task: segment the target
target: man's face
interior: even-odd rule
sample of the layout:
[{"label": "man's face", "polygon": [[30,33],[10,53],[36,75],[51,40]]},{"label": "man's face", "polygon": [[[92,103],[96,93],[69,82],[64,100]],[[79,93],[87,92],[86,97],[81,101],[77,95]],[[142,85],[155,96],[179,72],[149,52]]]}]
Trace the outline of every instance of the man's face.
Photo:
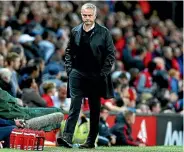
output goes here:
[{"label": "man's face", "polygon": [[101,112],[101,116],[105,121],[107,119],[109,115],[109,111],[106,109],[105,109]]},{"label": "man's face", "polygon": [[20,58],[16,58],[13,62],[13,68],[14,70],[18,70],[20,67]]},{"label": "man's face", "polygon": [[65,99],[67,96],[67,90],[64,86],[63,88],[60,88],[58,92],[58,95],[60,99]]},{"label": "man's face", "polygon": [[157,114],[160,113],[161,109],[159,102],[155,107],[154,106],[152,112]]},{"label": "man's face", "polygon": [[88,8],[86,9],[82,9],[81,12],[82,19],[85,25],[93,25],[94,22],[96,18],[96,15],[93,9]]},{"label": "man's face", "polygon": [[39,76],[39,68],[33,72],[33,74],[34,78],[38,78]]},{"label": "man's face", "polygon": [[135,112],[133,115],[129,116],[128,115],[128,119],[127,117],[126,120],[129,125],[133,125],[135,123],[135,119],[136,117]]},{"label": "man's face", "polygon": [[45,64],[43,60],[40,64],[40,71],[43,72],[45,68]]}]

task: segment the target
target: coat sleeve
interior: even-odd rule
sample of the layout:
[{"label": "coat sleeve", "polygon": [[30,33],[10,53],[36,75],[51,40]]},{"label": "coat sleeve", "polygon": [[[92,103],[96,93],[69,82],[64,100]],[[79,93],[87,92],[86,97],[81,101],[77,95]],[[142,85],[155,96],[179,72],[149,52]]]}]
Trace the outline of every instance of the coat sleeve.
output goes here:
[{"label": "coat sleeve", "polygon": [[70,37],[65,53],[65,65],[67,74],[69,74],[72,69],[72,53],[71,48],[72,50],[73,37],[73,33],[71,30]]},{"label": "coat sleeve", "polygon": [[124,145],[138,146],[138,142],[133,139],[130,134],[129,135],[127,129],[128,131],[128,129],[126,125],[125,124],[123,128],[123,132],[122,141]]},{"label": "coat sleeve", "polygon": [[104,53],[104,57],[105,57],[104,63],[102,67],[100,75],[103,76],[107,76],[109,73],[110,75],[111,69],[115,61],[115,48],[113,42],[112,37],[109,31],[110,30],[106,30],[105,39],[105,49],[106,49]]}]

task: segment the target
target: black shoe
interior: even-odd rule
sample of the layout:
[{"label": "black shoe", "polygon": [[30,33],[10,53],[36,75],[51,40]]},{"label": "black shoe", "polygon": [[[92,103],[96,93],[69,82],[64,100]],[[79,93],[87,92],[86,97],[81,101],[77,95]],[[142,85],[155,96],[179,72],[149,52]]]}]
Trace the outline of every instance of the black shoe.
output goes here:
[{"label": "black shoe", "polygon": [[73,147],[72,143],[71,143],[64,139],[60,137],[58,139],[57,137],[57,142],[58,146],[62,146],[68,148],[72,148]]},{"label": "black shoe", "polygon": [[85,144],[81,144],[79,147],[79,149],[91,149],[95,148],[95,145],[93,144],[87,143],[83,143]]}]

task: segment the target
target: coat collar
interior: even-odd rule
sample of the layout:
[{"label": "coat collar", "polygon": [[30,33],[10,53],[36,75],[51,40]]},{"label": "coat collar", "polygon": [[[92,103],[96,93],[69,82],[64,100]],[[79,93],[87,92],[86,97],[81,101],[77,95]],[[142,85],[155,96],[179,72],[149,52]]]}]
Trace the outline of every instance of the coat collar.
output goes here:
[{"label": "coat collar", "polygon": [[[80,43],[81,36],[83,25],[83,23],[81,23],[81,24],[77,26],[74,30],[76,32],[75,41],[78,46]],[[99,26],[101,26],[97,23],[95,23],[94,32],[95,33],[97,33],[99,30]]]},{"label": "coat collar", "polygon": [[[89,31],[90,31],[95,27],[95,23],[90,27]],[[84,29],[84,23],[83,25],[83,31]]]},{"label": "coat collar", "polygon": [[[76,29],[75,27],[74,31],[82,33],[81,32],[83,27],[83,23],[79,24],[81,25],[76,26]],[[98,31],[100,25],[99,24],[95,22],[94,32]]]}]

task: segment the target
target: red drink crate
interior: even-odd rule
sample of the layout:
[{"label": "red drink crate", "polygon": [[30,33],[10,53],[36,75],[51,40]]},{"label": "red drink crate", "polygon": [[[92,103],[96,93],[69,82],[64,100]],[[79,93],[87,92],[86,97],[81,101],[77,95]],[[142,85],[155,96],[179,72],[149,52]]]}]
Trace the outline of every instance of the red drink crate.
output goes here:
[{"label": "red drink crate", "polygon": [[13,130],[10,136],[10,148],[15,149],[28,150],[32,150],[43,151],[44,147],[45,133],[44,131],[40,131],[27,129],[13,129]]}]

